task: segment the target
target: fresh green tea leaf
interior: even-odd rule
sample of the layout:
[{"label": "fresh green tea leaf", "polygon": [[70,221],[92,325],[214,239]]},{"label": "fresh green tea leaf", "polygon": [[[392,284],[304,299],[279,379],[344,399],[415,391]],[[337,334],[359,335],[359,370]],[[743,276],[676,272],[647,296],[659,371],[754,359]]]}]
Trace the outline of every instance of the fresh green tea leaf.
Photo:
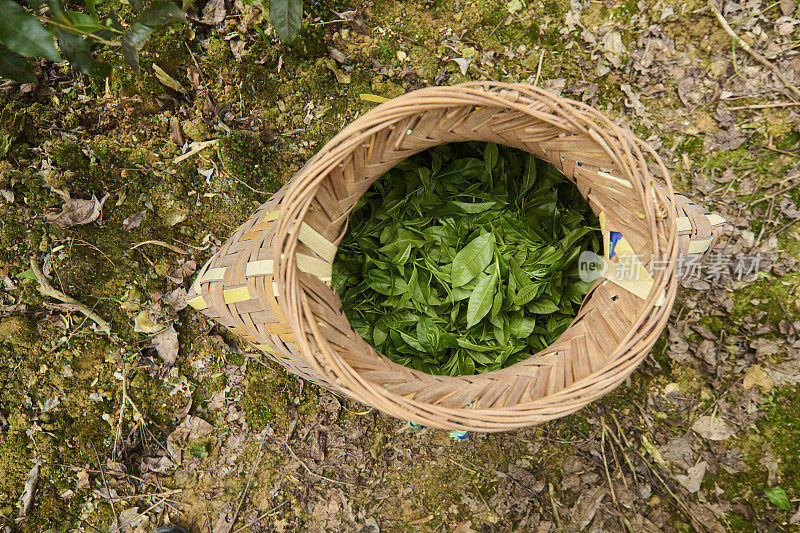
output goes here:
[{"label": "fresh green tea leaf", "polygon": [[0,44],[0,77],[10,79],[20,83],[31,83],[36,81],[36,76],[32,70],[30,65],[27,59],[19,54],[8,49],[4,45]]},{"label": "fresh green tea leaf", "polygon": [[53,61],[60,61],[61,57],[55,46],[54,38],[37,19],[20,5],[12,0],[0,0],[0,42],[4,43],[7,49],[25,57],[41,57]]},{"label": "fresh green tea leaf", "polygon": [[774,487],[769,489],[765,489],[764,492],[770,501],[778,507],[782,509],[790,512],[792,508],[787,495],[783,488],[779,486]]},{"label": "fresh green tea leaf", "polygon": [[81,72],[91,77],[102,78],[108,77],[111,72],[111,66],[107,63],[99,61],[93,57],[89,43],[83,38],[69,31],[57,27],[55,32],[59,40],[61,49],[72,65]]},{"label": "fresh green tea leaf", "polygon": [[279,37],[285,42],[291,42],[298,35],[302,19],[302,0],[270,0],[269,7],[269,17]]},{"label": "fresh green tea leaf", "polygon": [[479,281],[472,293],[469,300],[467,311],[467,328],[469,329],[480,321],[491,309],[497,284],[497,274],[493,273],[492,275],[486,276]]},{"label": "fresh green tea leaf", "polygon": [[576,188],[548,164],[510,148],[473,142],[439,146],[397,165],[362,196],[350,217],[350,227],[335,256],[332,286],[339,292],[345,313],[363,338],[396,362],[429,373],[456,375],[495,370],[518,362],[552,343],[571,323],[583,297],[593,284],[580,282],[574,262],[582,250],[596,250],[599,244],[594,216]]},{"label": "fresh green tea leaf", "polygon": [[451,275],[451,282],[454,287],[460,287],[472,280],[489,265],[494,252],[495,238],[493,233],[484,233],[474,239],[466,246],[457,253],[453,262],[453,269]]}]

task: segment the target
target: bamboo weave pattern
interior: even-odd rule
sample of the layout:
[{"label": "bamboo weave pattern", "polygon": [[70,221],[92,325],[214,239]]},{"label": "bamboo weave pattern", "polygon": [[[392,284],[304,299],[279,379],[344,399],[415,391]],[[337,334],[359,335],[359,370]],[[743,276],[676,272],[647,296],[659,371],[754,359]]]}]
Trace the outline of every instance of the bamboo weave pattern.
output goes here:
[{"label": "bamboo weave pattern", "polygon": [[[524,85],[489,83],[421,89],[381,104],[345,128],[320,151],[284,187],[254,213],[200,270],[190,292],[189,303],[256,346],[292,373],[402,419],[437,428],[486,431],[500,431],[535,424],[572,413],[618,386],[647,355],[667,322],[677,288],[676,261],[679,252],[704,254],[721,232],[723,220],[673,192],[667,169],[652,148],[587,105],[551,95],[540,89]],[[585,299],[578,316],[564,334],[548,348],[509,368],[474,376],[449,377],[428,375],[394,363],[366,343],[351,327],[330,284],[332,262],[354,204],[375,180],[403,159],[439,144],[471,140],[492,142],[522,149],[550,162],[574,182],[604,223],[604,231],[621,233],[627,248],[639,258],[652,277],[639,295],[607,279],[599,279]],[[656,270],[649,268],[654,260],[667,267]]]}]

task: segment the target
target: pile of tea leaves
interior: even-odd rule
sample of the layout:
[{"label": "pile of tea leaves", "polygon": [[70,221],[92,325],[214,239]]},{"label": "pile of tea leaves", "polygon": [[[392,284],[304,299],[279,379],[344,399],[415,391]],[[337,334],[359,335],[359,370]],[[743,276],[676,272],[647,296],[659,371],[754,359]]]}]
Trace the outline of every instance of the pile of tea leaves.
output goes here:
[{"label": "pile of tea leaves", "polygon": [[580,281],[577,258],[584,250],[599,251],[600,241],[597,220],[579,191],[554,166],[519,150],[493,144],[472,142],[437,146],[398,165],[381,178],[361,198],[350,216],[349,229],[338,249],[333,267],[333,283],[351,325],[368,343],[396,362],[431,374],[467,375],[499,369],[521,361],[552,343],[569,326],[592,283]]}]

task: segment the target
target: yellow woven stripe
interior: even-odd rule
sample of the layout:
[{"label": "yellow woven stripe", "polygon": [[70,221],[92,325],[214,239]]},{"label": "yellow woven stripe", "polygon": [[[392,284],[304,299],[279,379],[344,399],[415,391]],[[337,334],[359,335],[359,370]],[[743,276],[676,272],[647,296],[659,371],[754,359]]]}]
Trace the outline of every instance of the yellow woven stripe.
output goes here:
[{"label": "yellow woven stripe", "polygon": [[281,323],[275,323],[267,325],[267,331],[274,335],[279,335],[286,334],[291,332],[291,328],[289,324],[285,322]]},{"label": "yellow woven stripe", "polygon": [[288,333],[290,334],[280,335],[279,338],[286,343],[292,343],[292,344],[296,343],[296,337],[295,337],[294,333]]},{"label": "yellow woven stripe", "polygon": [[298,268],[302,271],[312,275],[320,279],[324,282],[330,281],[332,276],[332,264],[326,261],[307,255],[298,253],[296,256],[297,260]]},{"label": "yellow woven stripe", "polygon": [[694,240],[689,242],[689,246],[686,254],[698,254],[703,253],[708,250],[714,238],[709,238],[702,240]]},{"label": "yellow woven stripe", "polygon": [[223,290],[223,299],[224,303],[228,304],[241,302],[252,299],[246,286],[233,289]]},{"label": "yellow woven stripe", "polygon": [[326,261],[332,263],[336,253],[337,247],[304,221],[301,225],[298,238],[302,243]]},{"label": "yellow woven stripe", "polygon": [[714,226],[726,223],[727,222],[724,218],[717,214],[707,214],[706,217],[711,225]]},{"label": "yellow woven stripe", "polygon": [[191,306],[197,310],[202,310],[207,308],[208,306],[203,297],[202,296],[198,296],[187,300],[187,304]]},{"label": "yellow woven stripe", "polygon": [[272,275],[274,267],[274,260],[264,260],[254,261],[247,263],[246,268],[246,276],[248,277],[260,275]]},{"label": "yellow woven stripe", "polygon": [[654,285],[654,281],[652,277],[635,255],[624,256],[618,253],[621,262],[624,261],[625,267],[621,267],[619,263],[608,261],[605,276],[608,280],[643,300],[647,299]]},{"label": "yellow woven stripe", "polygon": [[[267,213],[262,217],[262,222],[270,222],[278,219],[280,214],[280,210],[275,210]],[[256,226],[260,225],[261,224],[257,224]]]},{"label": "yellow woven stripe", "polygon": [[200,288],[201,278],[203,277],[211,262],[210,258],[201,268],[196,277],[192,285],[191,290],[192,291],[198,294],[201,293],[201,286]]},{"label": "yellow woven stripe", "polygon": [[266,344],[254,344],[254,347],[259,350],[269,353],[273,353],[276,351],[270,345]]},{"label": "yellow woven stripe", "polygon": [[692,227],[689,217],[683,217],[677,217],[676,222],[677,230],[678,232],[691,231]]},{"label": "yellow woven stripe", "polygon": [[220,267],[207,270],[202,276],[201,282],[215,281],[219,281],[223,280],[226,269],[226,267]]}]

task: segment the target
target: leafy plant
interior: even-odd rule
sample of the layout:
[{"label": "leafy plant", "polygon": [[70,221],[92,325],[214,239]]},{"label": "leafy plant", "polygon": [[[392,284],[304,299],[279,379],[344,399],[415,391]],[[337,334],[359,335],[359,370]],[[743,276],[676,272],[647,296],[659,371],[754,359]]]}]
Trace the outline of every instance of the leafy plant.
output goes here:
[{"label": "leafy plant", "polygon": [[[302,20],[303,7],[302,0],[270,0],[268,16],[279,37],[285,42],[290,42],[294,40],[299,33]],[[243,0],[246,4],[259,7],[263,13],[264,9],[261,0]],[[266,41],[266,36],[261,28],[257,27],[256,29]]]},{"label": "leafy plant", "polygon": [[773,504],[782,509],[787,511],[791,511],[791,506],[787,495],[783,488],[779,486],[775,486],[775,487],[763,490],[768,498]]},{"label": "leafy plant", "polygon": [[333,282],[351,324],[367,342],[400,364],[435,374],[464,375],[499,369],[522,360],[550,344],[568,327],[591,284],[580,280],[576,264],[581,251],[600,248],[596,219],[576,187],[551,165],[530,155],[507,147],[473,142],[439,146],[398,165],[381,178],[360,200],[350,217],[350,228],[338,250],[333,266]]},{"label": "leafy plant", "polygon": [[[156,31],[173,22],[188,22],[181,8],[165,0],[154,0],[125,31],[116,12],[99,16],[95,6],[96,0],[85,0],[87,13],[65,10],[62,0],[29,0],[26,7],[12,0],[0,0],[0,64],[0,75],[22,83],[33,82],[36,78],[26,58],[42,58],[52,61],[61,61],[63,55],[73,67],[85,74],[95,77],[107,77],[111,71],[110,65],[95,58],[94,53],[98,47],[114,48],[119,47],[127,64],[137,72],[139,68],[138,53],[147,41]],[[131,5],[141,8],[141,0],[132,0]],[[49,8],[46,16],[41,14],[44,4]]]}]

